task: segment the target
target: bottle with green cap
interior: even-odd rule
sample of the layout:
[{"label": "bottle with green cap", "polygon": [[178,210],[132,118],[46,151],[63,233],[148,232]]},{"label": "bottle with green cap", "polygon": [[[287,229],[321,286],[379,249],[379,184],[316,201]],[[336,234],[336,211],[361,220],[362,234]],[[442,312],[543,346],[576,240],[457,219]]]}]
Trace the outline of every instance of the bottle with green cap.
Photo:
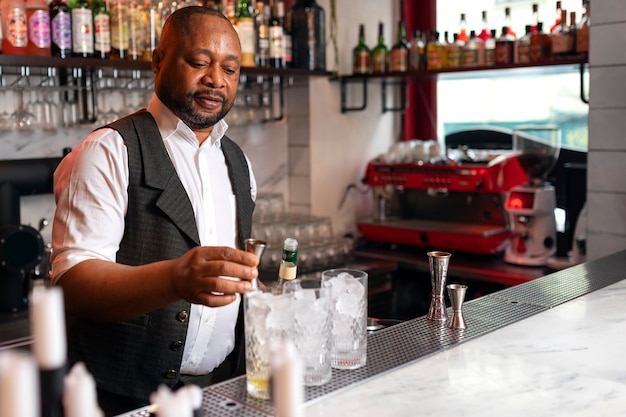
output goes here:
[{"label": "bottle with green cap", "polygon": [[281,261],[279,269],[279,276],[277,288],[277,292],[282,292],[283,285],[286,281],[290,281],[296,278],[297,274],[298,241],[294,238],[288,238],[284,240],[282,252]]}]

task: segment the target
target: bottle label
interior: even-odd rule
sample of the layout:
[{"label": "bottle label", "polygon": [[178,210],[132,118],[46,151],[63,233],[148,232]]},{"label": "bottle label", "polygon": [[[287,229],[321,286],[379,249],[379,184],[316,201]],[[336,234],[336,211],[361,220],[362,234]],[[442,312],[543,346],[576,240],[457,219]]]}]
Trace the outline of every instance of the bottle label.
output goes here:
[{"label": "bottle label", "polygon": [[269,52],[270,58],[275,59],[282,59],[283,55],[283,28],[280,26],[271,26],[269,29]]},{"label": "bottle label", "polygon": [[574,44],[573,42],[573,38],[570,33],[565,34],[559,34],[552,36],[552,51],[553,55],[566,55],[572,52]]},{"label": "bottle label", "polygon": [[495,60],[496,64],[509,64],[513,63],[514,59],[514,42],[510,41],[505,41],[501,42],[497,42],[495,52]]},{"label": "bottle label", "polygon": [[369,73],[370,69],[370,53],[366,50],[358,50],[354,52],[353,57],[354,66],[353,67],[353,73],[358,74],[364,74]]},{"label": "bottle label", "polygon": [[70,14],[66,12],[59,11],[57,15],[52,19],[51,23],[52,41],[59,49],[63,50],[67,50],[71,49],[72,45],[72,38],[71,21]]},{"label": "bottle label", "polygon": [[93,39],[93,29],[92,12],[90,9],[82,8],[77,8],[72,10],[73,42],[73,51],[79,53],[84,53],[91,54],[94,52]]},{"label": "bottle label", "polygon": [[383,52],[374,52],[372,55],[372,72],[375,73],[382,73],[386,72],[387,68],[386,61],[386,54]]},{"label": "bottle label", "polygon": [[448,63],[448,67],[453,68],[457,68],[461,66],[461,48],[457,45],[455,45],[448,48],[447,49]]},{"label": "bottle label", "polygon": [[286,64],[289,65],[292,63],[292,39],[291,35],[285,33],[284,32],[282,36],[283,40],[283,59]]},{"label": "bottle label", "polygon": [[130,43],[129,28],[129,10],[128,6],[122,3],[116,3],[111,7],[110,14],[111,36],[111,44],[112,48],[122,51],[128,51]]},{"label": "bottle label", "polygon": [[390,71],[395,72],[403,72],[408,70],[408,50],[403,48],[394,48],[390,53]]},{"label": "bottle label", "polygon": [[427,70],[436,70],[442,68],[442,57],[441,50],[437,47],[431,47],[427,49]]},{"label": "bottle label", "polygon": [[530,45],[528,44],[519,44],[518,47],[518,62],[521,63],[529,63],[530,61]]},{"label": "bottle label", "polygon": [[255,53],[255,36],[254,23],[253,19],[249,18],[239,19],[238,27],[239,35],[242,49],[242,53]]},{"label": "bottle label", "polygon": [[111,48],[111,43],[110,20],[109,15],[102,13],[95,16],[94,19],[95,46],[95,50],[101,52],[105,53],[109,53]]},{"label": "bottle label", "polygon": [[297,274],[297,265],[290,263],[282,263],[279,268],[279,277],[285,280],[292,280],[296,278]]},{"label": "bottle label", "polygon": [[478,51],[475,49],[464,49],[462,53],[462,66],[465,67],[477,66],[478,64]]},{"label": "bottle label", "polygon": [[490,49],[485,49],[485,60],[484,64],[487,66],[491,66],[495,65],[495,48],[488,48]]},{"label": "bottle label", "polygon": [[5,18],[7,22],[7,33],[3,35],[13,47],[19,48],[26,47],[28,43],[28,30],[26,13],[24,9],[18,8],[14,8],[9,10]]},{"label": "bottle label", "polygon": [[37,46],[37,48],[49,48],[51,40],[50,27],[50,21],[49,14],[47,11],[39,9],[34,11],[28,20],[29,30],[29,38],[31,42]]},{"label": "bottle label", "polygon": [[579,53],[587,53],[589,50],[589,26],[581,26],[576,32],[576,51]]}]

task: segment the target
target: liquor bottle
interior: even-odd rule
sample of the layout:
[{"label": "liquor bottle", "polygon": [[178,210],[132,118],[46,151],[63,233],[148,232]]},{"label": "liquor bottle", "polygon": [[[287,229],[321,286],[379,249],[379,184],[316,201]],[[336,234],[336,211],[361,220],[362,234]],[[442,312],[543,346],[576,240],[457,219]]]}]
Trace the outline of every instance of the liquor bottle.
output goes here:
[{"label": "liquor bottle", "polygon": [[487,17],[487,13],[486,11],[482,11],[482,27],[481,31],[478,36],[483,42],[485,42],[491,37],[491,33],[488,28]]},{"label": "liquor bottle", "polygon": [[162,7],[162,3],[161,0],[151,0],[147,5],[147,9],[144,9],[144,14],[146,21],[145,34],[142,60],[148,62],[152,60],[153,51],[155,50],[161,35],[163,24],[169,13],[167,9]]},{"label": "liquor bottle", "polygon": [[457,68],[461,67],[462,51],[462,44],[458,40],[458,34],[454,33],[452,42],[446,45],[447,61],[447,68]]},{"label": "liquor bottle", "polygon": [[485,50],[485,66],[495,66],[495,58],[496,36],[496,30],[492,29],[490,32],[490,37],[484,42]]},{"label": "liquor bottle", "polygon": [[101,0],[92,0],[93,19],[94,31],[94,54],[96,58],[106,59],[108,58],[111,50],[110,16],[105,1]]},{"label": "liquor bottle", "polygon": [[507,65],[515,63],[515,51],[516,39],[512,35],[508,33],[508,26],[503,26],[501,35],[496,39],[495,54],[495,65]]},{"label": "liquor bottle", "polygon": [[512,19],[511,14],[510,7],[506,7],[505,10],[505,24],[507,28],[507,34],[513,36],[514,38],[518,38],[515,32],[512,27]]},{"label": "liquor bottle", "polygon": [[538,30],[539,16],[538,9],[538,5],[537,3],[533,3],[532,8],[532,20],[533,22],[531,28],[531,34],[534,33]]},{"label": "liquor bottle", "polygon": [[0,54],[2,54],[2,47],[3,39],[2,28],[3,24],[2,19],[2,9],[0,6]]},{"label": "liquor bottle", "polygon": [[292,53],[293,67],[315,71],[313,70],[325,71],[326,67],[326,52],[325,39],[326,35],[325,26],[325,11],[313,0],[297,0],[290,12],[290,27],[292,39]]},{"label": "liquor bottle", "polygon": [[552,55],[553,59],[563,59],[571,57],[574,51],[574,44],[573,33],[570,32],[567,22],[567,11],[563,9],[561,12],[560,24],[551,33],[551,41]]},{"label": "liquor bottle", "polygon": [[576,52],[577,56],[584,58],[588,58],[589,48],[589,31],[590,17],[589,0],[583,0],[583,10],[581,20],[577,27],[576,34]]},{"label": "liquor bottle", "polygon": [[284,67],[289,68],[293,68],[293,36],[291,28],[291,14],[288,19],[285,13],[284,4],[283,0],[275,0],[279,3],[283,3],[283,32],[282,36],[283,54],[283,59]]},{"label": "liquor bottle", "polygon": [[141,60],[143,57],[143,49],[146,43],[145,38],[147,35],[146,26],[143,21],[144,11],[144,6],[142,0],[130,0],[128,11],[129,21],[128,27],[129,31],[129,43],[128,52],[126,58],[132,60]]},{"label": "liquor bottle", "polygon": [[426,69],[426,57],[425,48],[426,46],[421,31],[415,30],[412,38],[409,44],[409,69],[412,71],[418,71]]},{"label": "liquor bottle", "polygon": [[377,74],[384,73],[388,71],[387,58],[388,53],[388,49],[385,44],[383,27],[383,23],[379,21],[378,32],[378,41],[376,46],[372,50],[372,73]]},{"label": "liquor bottle", "polygon": [[408,71],[409,65],[409,48],[406,39],[406,31],[404,21],[400,20],[398,23],[397,36],[397,41],[394,45],[389,53],[389,70],[392,72],[404,72]]},{"label": "liquor bottle", "polygon": [[1,9],[3,32],[2,46],[3,54],[8,54],[23,55],[27,53],[28,39],[28,29],[26,12],[26,8],[24,0],[3,0]]},{"label": "liquor bottle", "polygon": [[295,279],[297,275],[298,241],[293,238],[288,238],[284,240],[278,277],[277,289],[280,293],[285,282]]},{"label": "liquor bottle", "polygon": [[550,35],[549,35],[543,31],[543,22],[538,22],[537,27],[537,31],[531,34],[530,43],[530,63],[536,63],[548,60],[551,58],[552,54],[551,47],[552,49],[552,43]]},{"label": "liquor bottle", "polygon": [[284,14],[284,3],[279,0],[272,6],[272,16],[269,25],[269,42],[270,40],[269,52],[270,66],[273,68],[284,68],[285,64],[283,57]]},{"label": "liquor bottle", "polygon": [[471,29],[470,34],[470,38],[468,42],[463,45],[462,54],[462,67],[471,67],[480,66],[484,65],[485,60],[484,51],[484,43],[481,39],[477,37],[475,31]]},{"label": "liquor bottle", "polygon": [[561,1],[556,1],[556,10],[555,21],[551,26],[549,32],[550,34],[553,33],[556,29],[560,27],[562,21],[563,21]]},{"label": "liquor bottle", "polygon": [[358,41],[357,45],[353,49],[353,74],[366,74],[371,72],[371,52],[369,48],[365,42],[365,28],[363,24],[359,24],[359,34]]},{"label": "liquor bottle", "polygon": [[50,22],[50,18],[47,3],[43,0],[27,0],[25,4],[28,24],[28,36],[29,40],[27,50],[27,55],[47,56],[51,56]]},{"label": "liquor bottle", "polygon": [[255,21],[251,6],[248,0],[239,0],[236,8],[237,23],[242,52],[242,56],[241,65],[247,67],[255,67],[255,49],[256,42],[255,25]]},{"label": "liquor bottle", "polygon": [[109,11],[110,15],[111,31],[111,46],[110,59],[127,59],[130,44],[129,25],[130,16],[129,15],[129,5],[128,0],[112,0],[110,3],[110,7]]},{"label": "liquor bottle", "polygon": [[69,7],[65,1],[66,0],[53,0],[49,5],[49,11],[51,26],[51,54],[57,57],[66,58],[71,55],[72,47],[72,36],[71,15]]},{"label": "liquor bottle", "polygon": [[578,57],[577,48],[577,25],[578,21],[576,19],[576,12],[571,10],[570,14],[570,18],[569,31],[571,35],[573,44],[572,47],[571,56],[572,58],[577,57]]},{"label": "liquor bottle", "polygon": [[70,4],[72,23],[72,55],[79,57],[92,57],[94,53],[93,20],[93,12],[89,7],[88,0],[72,0]]},{"label": "liquor bottle", "polygon": [[458,34],[458,40],[463,43],[466,43],[470,38],[467,33],[466,31],[467,29],[467,25],[465,13],[460,14],[460,30]]},{"label": "liquor bottle", "polygon": [[262,1],[257,1],[256,6],[255,18],[256,34],[256,51],[255,62],[257,67],[270,67],[270,62],[269,52],[270,46],[269,33],[270,9],[270,5],[266,4]]},{"label": "liquor bottle", "polygon": [[438,70],[444,68],[444,55],[446,51],[445,46],[439,39],[439,32],[435,31],[431,31],[431,35],[426,47],[427,63],[427,70]]},{"label": "liquor bottle", "polygon": [[532,34],[532,25],[525,25],[525,33],[517,42],[517,57],[516,62],[521,63],[530,63],[530,42]]}]

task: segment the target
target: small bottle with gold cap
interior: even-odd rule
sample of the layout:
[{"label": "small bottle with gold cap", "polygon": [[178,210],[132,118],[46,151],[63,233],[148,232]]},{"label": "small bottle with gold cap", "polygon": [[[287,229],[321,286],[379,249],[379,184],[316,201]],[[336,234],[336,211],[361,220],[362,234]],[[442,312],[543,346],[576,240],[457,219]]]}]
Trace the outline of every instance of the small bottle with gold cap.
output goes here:
[{"label": "small bottle with gold cap", "polygon": [[282,293],[283,286],[286,281],[290,281],[296,278],[297,274],[298,241],[294,238],[288,238],[284,240],[279,272],[278,282],[276,288],[276,292]]}]

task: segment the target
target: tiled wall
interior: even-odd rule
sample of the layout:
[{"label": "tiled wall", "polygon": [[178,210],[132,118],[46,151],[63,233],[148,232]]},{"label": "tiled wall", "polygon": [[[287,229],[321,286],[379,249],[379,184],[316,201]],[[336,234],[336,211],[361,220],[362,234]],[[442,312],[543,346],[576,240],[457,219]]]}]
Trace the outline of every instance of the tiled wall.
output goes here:
[{"label": "tiled wall", "polygon": [[626,0],[602,0],[593,2],[591,6],[590,85],[588,176],[588,259],[595,259],[626,248],[626,182],[624,172],[626,165],[626,56],[623,52],[626,42]]}]

